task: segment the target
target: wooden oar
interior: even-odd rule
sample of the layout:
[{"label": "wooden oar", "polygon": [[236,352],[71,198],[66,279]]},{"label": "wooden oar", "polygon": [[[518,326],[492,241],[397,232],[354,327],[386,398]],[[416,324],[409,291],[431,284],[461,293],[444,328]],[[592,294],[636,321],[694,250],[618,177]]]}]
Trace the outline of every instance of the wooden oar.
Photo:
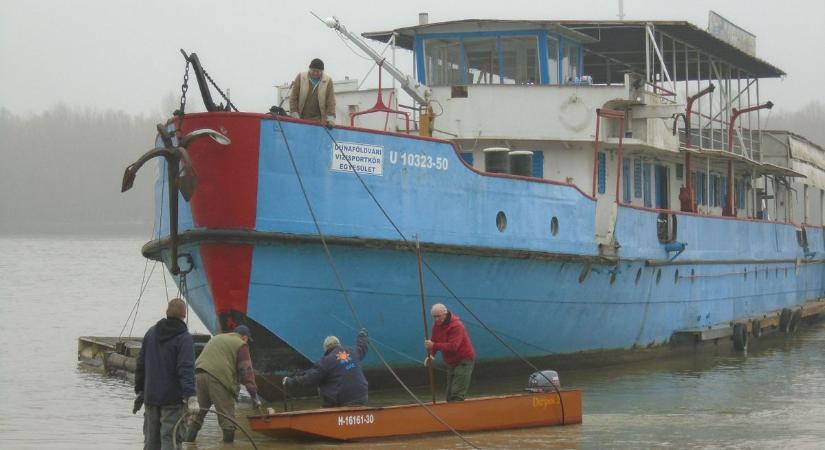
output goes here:
[{"label": "wooden oar", "polygon": [[[419,283],[422,312],[423,324],[425,340],[429,340],[429,331],[426,311],[424,287],[422,267],[422,257],[418,237],[416,234],[416,249],[418,268]],[[432,403],[436,404],[436,395],[434,381],[434,376],[432,362],[427,365],[429,381],[432,395]],[[426,350],[426,357],[429,358],[430,352]]]}]

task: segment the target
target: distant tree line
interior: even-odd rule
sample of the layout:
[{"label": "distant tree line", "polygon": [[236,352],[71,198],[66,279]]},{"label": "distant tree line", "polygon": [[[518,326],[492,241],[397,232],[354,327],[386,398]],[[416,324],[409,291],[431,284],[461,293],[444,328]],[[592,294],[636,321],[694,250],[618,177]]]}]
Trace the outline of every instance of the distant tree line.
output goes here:
[{"label": "distant tree line", "polygon": [[138,177],[132,190],[124,194],[120,192],[123,169],[154,145],[155,124],[161,121],[160,117],[137,116],[122,112],[70,108],[61,104],[43,113],[27,117],[20,117],[5,109],[0,109],[0,233],[144,233],[151,235],[153,208],[154,163],[150,163]]},{"label": "distant tree line", "polygon": [[763,114],[763,127],[766,129],[777,130],[787,130],[796,133],[825,148],[825,104],[818,101],[812,101],[802,108],[792,112],[776,112],[766,117]]}]

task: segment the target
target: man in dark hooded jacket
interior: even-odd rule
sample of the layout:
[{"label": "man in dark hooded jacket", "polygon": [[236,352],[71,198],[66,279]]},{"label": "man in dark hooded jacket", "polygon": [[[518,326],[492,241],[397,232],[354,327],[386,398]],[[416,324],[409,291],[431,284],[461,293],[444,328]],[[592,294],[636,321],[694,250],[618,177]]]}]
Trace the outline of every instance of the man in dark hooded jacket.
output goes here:
[{"label": "man in dark hooded jacket", "polygon": [[361,362],[368,351],[368,341],[366,329],[361,329],[358,334],[356,348],[342,346],[338,338],[334,336],[329,336],[325,338],[323,345],[325,353],[323,357],[308,371],[303,375],[295,377],[286,377],[282,380],[284,385],[296,384],[309,387],[318,386],[324,407],[331,407],[357,405],[365,405],[368,399],[368,383],[363,373]]},{"label": "man in dark hooded jacket", "polygon": [[[186,317],[186,304],[181,298],[175,298],[168,303],[166,318],[162,319],[149,329],[144,337],[137,361],[135,376],[135,391],[137,395],[134,412],[140,409],[141,402],[145,405],[144,416],[144,449],[161,450],[174,449],[173,428],[186,407],[195,412],[199,409],[195,398],[194,365],[194,352],[193,339],[184,321]],[[182,436],[183,426],[179,428],[179,440]]]}]

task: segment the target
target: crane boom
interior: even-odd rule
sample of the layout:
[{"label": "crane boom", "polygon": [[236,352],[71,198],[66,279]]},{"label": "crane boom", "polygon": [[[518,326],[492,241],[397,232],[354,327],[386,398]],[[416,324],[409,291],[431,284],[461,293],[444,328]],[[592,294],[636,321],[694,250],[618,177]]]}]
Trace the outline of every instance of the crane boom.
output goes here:
[{"label": "crane boom", "polygon": [[336,17],[329,17],[321,20],[329,27],[335,29],[351,41],[379,64],[394,78],[401,84],[401,88],[411,96],[418,103],[425,106],[429,106],[431,90],[428,87],[416,81],[410,76],[404,73],[363,41],[363,39],[349,31]]}]

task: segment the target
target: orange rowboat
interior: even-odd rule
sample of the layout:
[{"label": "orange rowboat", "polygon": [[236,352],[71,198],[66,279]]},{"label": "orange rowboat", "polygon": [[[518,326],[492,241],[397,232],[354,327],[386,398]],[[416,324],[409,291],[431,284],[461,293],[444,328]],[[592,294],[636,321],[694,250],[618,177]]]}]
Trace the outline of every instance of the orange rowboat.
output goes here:
[{"label": "orange rowboat", "polygon": [[[344,441],[382,437],[415,435],[444,432],[449,430],[418,404],[379,407],[350,407],[318,409],[253,416],[248,417],[250,428],[254,431],[276,437],[314,437]],[[554,392],[548,392],[474,398],[459,402],[428,404],[426,405],[445,422],[460,432],[498,430],[582,423],[581,390],[561,390],[564,409],[564,420],[559,395]]]}]

